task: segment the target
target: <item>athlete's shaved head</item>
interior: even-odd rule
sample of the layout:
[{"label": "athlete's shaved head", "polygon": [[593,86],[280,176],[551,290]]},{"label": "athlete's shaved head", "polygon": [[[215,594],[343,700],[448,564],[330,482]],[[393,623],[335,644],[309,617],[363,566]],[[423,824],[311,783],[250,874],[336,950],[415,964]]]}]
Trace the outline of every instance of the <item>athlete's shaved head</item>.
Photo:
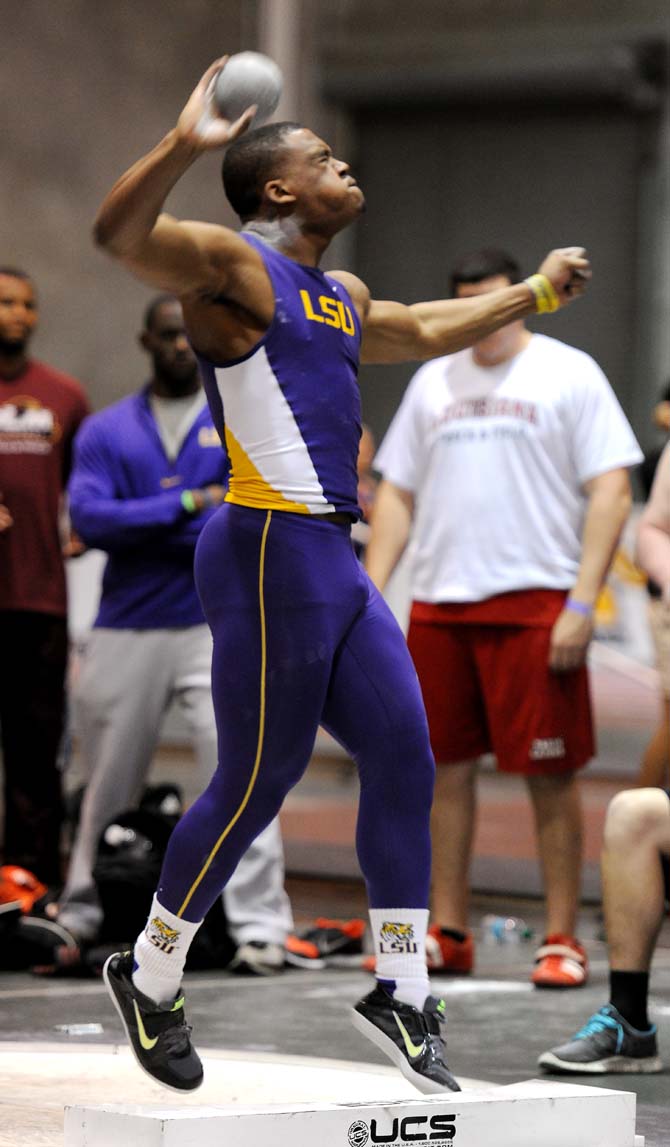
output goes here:
[{"label": "athlete's shaved head", "polygon": [[282,155],[285,149],[285,137],[291,132],[300,130],[302,125],[288,121],[266,125],[244,134],[226,149],[222,166],[222,176],[225,193],[230,203],[243,223],[257,216],[261,206],[263,189],[266,183],[280,172]]}]

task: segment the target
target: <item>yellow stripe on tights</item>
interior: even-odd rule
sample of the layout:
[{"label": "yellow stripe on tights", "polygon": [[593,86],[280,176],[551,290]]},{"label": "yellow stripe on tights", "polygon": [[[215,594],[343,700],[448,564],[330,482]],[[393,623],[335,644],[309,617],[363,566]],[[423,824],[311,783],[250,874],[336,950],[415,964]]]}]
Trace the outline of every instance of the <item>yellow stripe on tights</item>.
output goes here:
[{"label": "yellow stripe on tights", "polygon": [[221,845],[239,819],[247,805],[257,779],[263,747],[265,726],[267,645],[266,624],[264,596],[264,574],[266,542],[273,511],[268,511],[261,541],[258,584],[261,638],[261,665],[259,725],[256,755],[252,772],[245,794],[237,810],[217,840],[199,874],[192,885],[177,914],[181,918],[189,903],[211,865]]}]

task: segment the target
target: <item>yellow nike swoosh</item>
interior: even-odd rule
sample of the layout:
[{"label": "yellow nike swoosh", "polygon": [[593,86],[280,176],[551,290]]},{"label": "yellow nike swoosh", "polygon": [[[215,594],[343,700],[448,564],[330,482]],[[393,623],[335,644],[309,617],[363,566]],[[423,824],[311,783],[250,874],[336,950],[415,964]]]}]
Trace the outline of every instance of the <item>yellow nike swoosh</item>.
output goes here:
[{"label": "yellow nike swoosh", "polygon": [[152,1038],[148,1037],[146,1033],[141,1015],[135,1000],[133,1000],[133,1005],[136,1019],[140,1042],[142,1048],[148,1051],[154,1048],[158,1041],[158,1037]]},{"label": "yellow nike swoosh", "polygon": [[417,1045],[413,1043],[404,1025],[398,1015],[394,1012],[394,1017],[403,1039],[407,1052],[411,1059],[417,1058],[424,1052],[424,1044]]}]

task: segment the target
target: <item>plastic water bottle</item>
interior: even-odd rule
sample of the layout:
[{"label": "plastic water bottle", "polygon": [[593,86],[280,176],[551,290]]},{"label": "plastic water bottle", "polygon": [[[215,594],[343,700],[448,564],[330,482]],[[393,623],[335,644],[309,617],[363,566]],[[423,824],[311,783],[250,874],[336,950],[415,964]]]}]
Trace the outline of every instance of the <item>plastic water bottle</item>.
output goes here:
[{"label": "plastic water bottle", "polygon": [[516,944],[530,941],[533,937],[533,930],[523,919],[510,916],[498,916],[489,914],[483,917],[481,923],[482,942],[487,945]]}]

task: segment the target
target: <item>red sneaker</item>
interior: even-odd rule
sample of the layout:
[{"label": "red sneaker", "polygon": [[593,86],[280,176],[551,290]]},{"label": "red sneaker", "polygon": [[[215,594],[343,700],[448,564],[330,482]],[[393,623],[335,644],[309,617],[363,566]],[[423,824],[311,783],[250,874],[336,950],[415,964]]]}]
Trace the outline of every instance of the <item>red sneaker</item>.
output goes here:
[{"label": "red sneaker", "polygon": [[447,933],[438,925],[433,925],[429,927],[426,939],[426,958],[429,971],[438,971],[450,974],[468,974],[472,972],[474,967],[474,940],[471,932],[465,932],[465,940],[459,940]]},{"label": "red sneaker", "polygon": [[[463,975],[471,973],[474,967],[474,940],[471,932],[467,932],[463,941],[458,940],[449,934],[445,934],[438,924],[429,928],[426,938],[426,963],[429,971]],[[362,969],[372,973],[376,972],[376,956],[365,957],[362,963]]]},{"label": "red sneaker", "polygon": [[588,960],[585,950],[576,938],[560,934],[553,934],[547,937],[536,953],[534,970],[531,976],[531,981],[537,988],[562,989],[581,987],[586,983],[588,976]]}]

